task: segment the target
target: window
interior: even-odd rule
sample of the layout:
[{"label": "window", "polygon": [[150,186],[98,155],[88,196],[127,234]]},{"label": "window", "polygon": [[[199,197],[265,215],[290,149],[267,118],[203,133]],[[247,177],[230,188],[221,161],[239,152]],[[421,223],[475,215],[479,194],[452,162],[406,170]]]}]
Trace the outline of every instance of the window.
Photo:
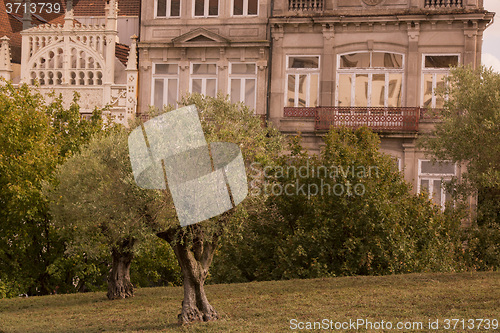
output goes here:
[{"label": "window", "polygon": [[179,17],[180,15],[180,5],[181,1],[179,0],[156,0],[155,15],[157,17]]},{"label": "window", "polygon": [[192,63],[191,66],[191,70],[190,93],[198,93],[213,97],[216,97],[217,87],[217,64],[208,64]]},{"label": "window", "polygon": [[403,62],[404,58],[402,54],[383,52],[358,52],[355,53],[339,55],[338,62],[336,97],[336,105],[350,107],[400,107],[402,103],[403,81]]},{"label": "window", "polygon": [[319,80],[320,60],[320,56],[289,56],[287,63],[287,88],[285,105],[288,107],[313,107],[318,106],[319,94]]},{"label": "window", "polygon": [[439,161],[433,164],[432,161],[426,160],[419,160],[419,175],[418,192],[420,193],[424,192],[428,193],[430,199],[432,199],[435,204],[440,206],[444,209],[446,203],[452,201],[451,195],[445,188],[444,184],[449,183],[452,177],[456,175],[456,167],[453,163],[445,161]]},{"label": "window", "polygon": [[231,63],[230,66],[229,91],[230,97],[232,103],[242,102],[250,108],[255,110],[256,102],[256,93],[257,71],[256,64],[252,63]]},{"label": "window", "polygon": [[211,16],[218,16],[219,5],[219,1],[217,0],[194,0],[194,16],[208,17]]},{"label": "window", "polygon": [[403,161],[401,157],[395,157],[394,160],[395,158],[395,163],[397,168],[399,172],[402,172],[403,170]]},{"label": "window", "polygon": [[423,55],[422,84],[422,101],[421,103],[422,107],[439,108],[443,108],[444,104],[444,101],[442,97],[436,95],[436,88],[443,87],[445,78],[449,73],[450,66],[457,66],[459,63],[459,55]]},{"label": "window", "polygon": [[233,15],[236,16],[241,15],[245,16],[256,15],[258,14],[258,0],[233,0]]},{"label": "window", "polygon": [[151,104],[157,108],[161,110],[164,105],[171,105],[176,106],[178,97],[178,64],[154,64],[153,83],[152,96],[152,100]]}]

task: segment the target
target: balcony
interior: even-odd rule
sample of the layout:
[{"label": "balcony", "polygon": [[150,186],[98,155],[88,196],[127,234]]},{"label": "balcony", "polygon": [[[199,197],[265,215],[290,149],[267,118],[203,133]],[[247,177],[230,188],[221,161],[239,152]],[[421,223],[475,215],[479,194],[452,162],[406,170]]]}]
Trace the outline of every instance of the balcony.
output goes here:
[{"label": "balcony", "polygon": [[315,120],[315,131],[322,131],[329,130],[331,126],[336,127],[342,127],[357,128],[365,126],[377,132],[417,132],[419,123],[421,109],[418,107],[353,107],[323,107],[284,107],[284,117],[291,118],[291,117],[312,118]]},{"label": "balcony", "polygon": [[289,0],[288,3],[288,10],[291,11],[322,11],[324,7],[323,4],[323,0]]},{"label": "balcony", "polygon": [[463,0],[425,0],[425,8],[430,8],[430,9],[434,8],[438,9],[439,8],[462,8],[463,3],[462,5]]}]

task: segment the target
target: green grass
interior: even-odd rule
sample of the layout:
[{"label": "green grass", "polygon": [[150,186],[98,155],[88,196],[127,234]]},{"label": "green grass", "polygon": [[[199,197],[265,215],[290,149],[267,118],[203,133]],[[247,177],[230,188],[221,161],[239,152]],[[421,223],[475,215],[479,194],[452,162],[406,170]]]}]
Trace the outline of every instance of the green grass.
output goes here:
[{"label": "green grass", "polygon": [[[376,277],[354,277],[266,282],[224,285],[209,285],[206,289],[209,299],[221,316],[220,321],[179,326],[176,321],[182,301],[182,287],[148,288],[138,289],[134,298],[115,301],[106,300],[105,292],[10,299],[0,299],[0,332],[207,332],[291,332],[289,320],[294,319],[304,322],[320,321],[324,319],[341,322],[359,319],[396,322],[401,321],[422,322],[426,325],[430,319],[439,319],[441,328],[433,332],[492,332],[496,330],[465,330],[461,329],[445,330],[443,320],[447,318],[470,319],[500,319],[500,272],[482,273],[440,274],[416,274]],[[418,332],[422,330],[403,330],[407,332]],[[367,332],[364,328],[356,332]]]}]

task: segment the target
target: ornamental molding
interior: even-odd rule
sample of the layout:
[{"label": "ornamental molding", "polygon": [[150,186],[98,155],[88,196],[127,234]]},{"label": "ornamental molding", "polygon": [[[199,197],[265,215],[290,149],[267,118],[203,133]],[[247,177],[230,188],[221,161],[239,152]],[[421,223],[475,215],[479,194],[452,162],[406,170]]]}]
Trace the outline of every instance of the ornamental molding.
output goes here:
[{"label": "ornamental molding", "polygon": [[373,6],[378,5],[384,0],[362,0],[366,5]]}]

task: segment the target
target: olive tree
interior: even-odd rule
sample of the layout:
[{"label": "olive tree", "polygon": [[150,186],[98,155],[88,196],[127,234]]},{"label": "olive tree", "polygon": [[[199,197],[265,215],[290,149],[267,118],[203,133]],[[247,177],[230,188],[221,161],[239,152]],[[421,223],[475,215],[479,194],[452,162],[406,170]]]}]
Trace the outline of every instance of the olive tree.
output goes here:
[{"label": "olive tree", "polygon": [[[240,205],[221,215],[199,223],[182,228],[177,222],[156,234],[172,246],[182,271],[184,290],[184,297],[179,321],[185,323],[195,321],[208,321],[218,319],[218,313],[210,304],[204,290],[204,284],[217,247],[221,236],[227,229],[230,224],[244,219],[250,211],[262,209],[263,196],[249,196]],[[270,126],[265,126],[261,118],[256,116],[252,110],[242,104],[231,104],[227,98],[220,95],[216,98],[207,97],[197,94],[193,94],[184,97],[181,101],[182,105],[196,105],[199,112],[203,130],[208,144],[215,142],[226,142],[238,144],[241,150],[248,175],[251,165],[264,166],[274,164],[283,148],[283,138],[277,130]]]},{"label": "olive tree", "polygon": [[[219,239],[229,224],[245,218],[247,212],[262,208],[262,198],[249,196],[240,205],[218,216],[196,224],[184,227],[180,226],[169,190],[147,190],[139,188],[134,179],[128,154],[126,132],[121,131],[97,138],[80,154],[72,158],[59,169],[58,178],[59,184],[52,196],[54,200],[53,211],[61,228],[77,230],[87,249],[97,249],[101,243],[113,253],[113,267],[107,297],[127,297],[132,289],[128,274],[128,268],[132,259],[134,244],[154,234],[168,242],[176,255],[183,276],[184,296],[179,321],[185,323],[195,321],[206,321],[219,319],[217,312],[210,304],[204,290],[204,285]],[[273,163],[282,149],[282,137],[276,129],[264,125],[262,119],[242,104],[232,104],[224,95],[213,98],[195,94],[184,97],[180,102],[181,106],[196,104],[207,143],[226,142],[238,144],[247,167],[254,163],[264,165]]]},{"label": "olive tree", "polygon": [[134,254],[134,247],[138,241],[148,239],[148,235],[154,235],[154,229],[160,221],[166,220],[161,218],[162,206],[161,193],[141,189],[135,183],[128,158],[127,133],[126,129],[117,129],[108,133],[95,136],[87,146],[79,153],[74,155],[58,168],[56,175],[57,185],[50,191],[51,209],[56,224],[69,240],[69,251],[79,251],[95,257],[107,252],[113,258],[108,280],[108,299],[114,299],[132,296],[134,288],[130,280],[130,267]]}]

